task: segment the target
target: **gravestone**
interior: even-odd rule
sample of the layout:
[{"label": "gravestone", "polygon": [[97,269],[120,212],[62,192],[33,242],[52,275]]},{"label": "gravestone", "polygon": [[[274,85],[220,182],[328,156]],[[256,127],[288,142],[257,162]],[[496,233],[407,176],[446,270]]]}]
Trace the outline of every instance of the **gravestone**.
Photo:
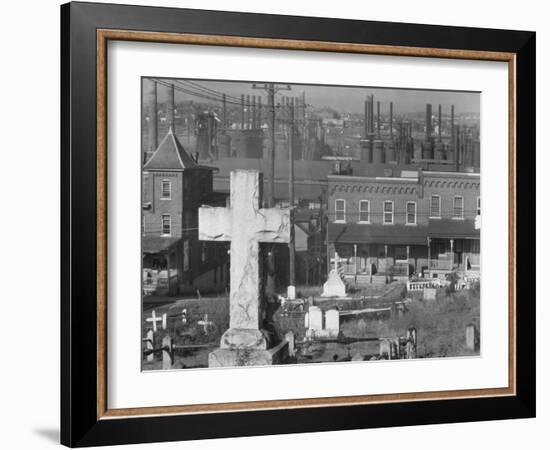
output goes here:
[{"label": "gravestone", "polygon": [[332,269],[329,274],[327,281],[323,284],[323,291],[320,297],[346,297],[346,291],[345,284],[342,280],[338,272],[334,269]]},{"label": "gravestone", "polygon": [[407,341],[405,351],[406,359],[412,359],[416,358],[417,352],[417,333],[416,328],[409,328],[406,335]]},{"label": "gravestone", "polygon": [[289,300],[295,300],[296,298],[296,291],[295,286],[289,285],[287,288],[287,296]]},{"label": "gravestone", "polygon": [[436,300],[436,296],[437,290],[434,288],[424,288],[423,292],[423,296],[424,300],[426,300],[431,301]]},{"label": "gravestone", "polygon": [[157,332],[157,322],[161,322],[162,329],[166,329],[167,325],[167,314],[165,313],[160,317],[156,317],[156,311],[154,310],[152,311],[152,315],[150,318],[146,318],[146,322],[151,322],[153,327],[153,332]]},{"label": "gravestone", "polygon": [[466,345],[467,349],[471,351],[475,351],[477,348],[477,329],[475,325],[476,324],[469,324],[466,328]]},{"label": "gravestone", "polygon": [[162,344],[163,349],[162,354],[162,370],[168,370],[172,368],[172,341],[171,336],[167,335],[163,337]]},{"label": "gravestone", "polygon": [[261,208],[261,194],[263,183],[259,172],[251,170],[237,170],[230,173],[230,207],[214,207],[202,206],[199,210],[199,239],[218,242],[231,242],[230,263],[230,327],[221,337],[220,348],[209,354],[209,367],[255,365],[270,365],[279,357],[277,349],[268,349],[268,344],[260,328],[265,303],[261,297],[260,254],[260,243],[288,243],[290,235],[290,219],[289,210],[278,208]]},{"label": "gravestone", "polygon": [[293,332],[292,331],[288,331],[285,335],[285,339],[288,343],[288,350],[289,356],[294,357],[296,352],[295,349],[295,336]]},{"label": "gravestone", "polygon": [[314,333],[323,329],[322,312],[320,308],[316,306],[310,306],[308,313],[309,322],[308,326],[309,330]]},{"label": "gravestone", "polygon": [[154,340],[154,334],[153,330],[149,329],[147,332],[146,337],[146,344],[145,346],[147,350],[151,351],[146,357],[146,361],[149,362],[153,362],[154,360],[154,353],[152,352],[154,345],[153,346]]},{"label": "gravestone", "polygon": [[384,339],[380,341],[379,352],[380,357],[383,358],[391,359],[392,352],[391,351],[391,341],[387,339]]},{"label": "gravestone", "polygon": [[339,310],[332,309],[325,312],[325,328],[330,336],[338,337],[339,331]]}]

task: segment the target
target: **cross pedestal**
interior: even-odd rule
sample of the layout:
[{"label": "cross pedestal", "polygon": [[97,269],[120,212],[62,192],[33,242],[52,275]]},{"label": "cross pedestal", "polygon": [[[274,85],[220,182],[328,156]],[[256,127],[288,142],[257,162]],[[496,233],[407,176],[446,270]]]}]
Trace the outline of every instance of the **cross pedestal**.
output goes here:
[{"label": "cross pedestal", "polygon": [[265,365],[273,363],[278,356],[274,353],[278,349],[268,349],[267,341],[260,329],[263,310],[263,302],[261,296],[260,258],[259,243],[288,243],[290,236],[290,210],[278,208],[261,208],[261,193],[263,184],[259,172],[250,170],[237,170],[231,172],[230,185],[230,207],[210,207],[204,206],[199,209],[199,240],[231,241],[230,264],[230,327],[222,336],[219,349],[209,355],[209,366]]}]

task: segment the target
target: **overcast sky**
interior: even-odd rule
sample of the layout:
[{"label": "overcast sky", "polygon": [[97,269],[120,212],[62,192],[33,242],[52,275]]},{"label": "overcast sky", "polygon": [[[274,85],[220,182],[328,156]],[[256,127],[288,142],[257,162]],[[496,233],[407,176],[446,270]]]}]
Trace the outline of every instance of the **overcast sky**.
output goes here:
[{"label": "overcast sky", "polygon": [[[364,101],[367,95],[373,94],[375,102],[381,101],[381,114],[387,113],[389,109],[389,102],[393,101],[394,114],[417,112],[424,112],[426,103],[432,103],[434,115],[438,104],[442,105],[443,114],[450,114],[451,103],[455,105],[455,114],[466,113],[480,113],[480,97],[479,93],[470,92],[423,90],[384,88],[302,85],[293,84],[291,91],[281,91],[279,95],[290,95],[298,96],[305,92],[307,103],[317,107],[329,106],[339,111],[360,112],[364,111]],[[190,90],[196,92],[211,93],[199,87],[222,93],[239,98],[241,94],[262,95],[262,102],[266,103],[266,95],[264,91],[252,89],[252,82],[231,82],[223,81],[191,80],[191,85],[186,79],[181,79]],[[193,100],[197,102],[207,102],[208,100],[176,90],[176,102],[187,100]],[[143,78],[144,101],[149,100],[153,85],[151,80]],[[167,99],[168,87],[158,84],[158,102],[163,102]],[[170,78],[162,81],[170,83]]]}]

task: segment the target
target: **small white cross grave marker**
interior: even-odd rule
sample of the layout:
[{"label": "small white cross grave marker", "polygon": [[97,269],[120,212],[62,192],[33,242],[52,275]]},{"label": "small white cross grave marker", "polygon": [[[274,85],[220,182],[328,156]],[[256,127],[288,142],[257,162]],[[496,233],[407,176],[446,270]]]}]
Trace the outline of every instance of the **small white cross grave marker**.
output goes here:
[{"label": "small white cross grave marker", "polygon": [[259,172],[252,170],[236,170],[231,172],[230,183],[230,207],[210,207],[204,206],[199,209],[199,240],[224,241],[231,241],[230,264],[230,328],[222,335],[221,348],[251,348],[266,349],[266,341],[260,330],[261,312],[259,257],[259,243],[288,243],[290,236],[290,215],[288,209],[274,208],[261,208],[261,194],[263,182]]},{"label": "small white cross grave marker", "polygon": [[184,326],[187,322],[187,310],[185,307],[182,311],[182,323]]},{"label": "small white cross grave marker", "polygon": [[162,329],[166,329],[167,323],[166,325],[167,319],[167,314],[165,313],[160,317],[156,317],[156,311],[154,310],[152,311],[152,315],[150,318],[146,318],[146,322],[151,322],[153,326],[153,332],[157,332],[157,322],[161,321],[162,325]]},{"label": "small white cross grave marker", "polygon": [[206,313],[203,320],[199,320],[197,323],[199,324],[197,325],[202,325],[205,334],[208,334],[208,329],[210,325],[213,325],[213,322],[208,320],[208,314]]}]

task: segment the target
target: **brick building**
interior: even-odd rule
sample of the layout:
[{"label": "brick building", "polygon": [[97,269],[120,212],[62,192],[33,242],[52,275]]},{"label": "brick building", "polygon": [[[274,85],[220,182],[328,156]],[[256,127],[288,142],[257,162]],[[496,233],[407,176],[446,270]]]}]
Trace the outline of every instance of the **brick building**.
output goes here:
[{"label": "brick building", "polygon": [[142,243],[144,290],[146,294],[170,294],[194,292],[198,289],[202,291],[222,291],[228,283],[228,265],[227,250],[224,244],[202,242],[198,240],[198,208],[203,204],[224,205],[226,196],[213,193],[213,176],[214,168],[200,165],[189,156],[180,142],[170,129],[155,151],[144,165],[142,175]]},{"label": "brick building", "polygon": [[329,212],[328,231],[329,253],[334,258],[336,252],[343,263],[341,268],[348,279],[366,283],[379,279],[385,280],[387,275],[404,278],[416,274],[426,277],[443,277],[452,271],[472,277],[479,276],[480,232],[480,175],[475,173],[424,171],[420,170],[398,171],[396,176],[372,176],[328,175]]}]

